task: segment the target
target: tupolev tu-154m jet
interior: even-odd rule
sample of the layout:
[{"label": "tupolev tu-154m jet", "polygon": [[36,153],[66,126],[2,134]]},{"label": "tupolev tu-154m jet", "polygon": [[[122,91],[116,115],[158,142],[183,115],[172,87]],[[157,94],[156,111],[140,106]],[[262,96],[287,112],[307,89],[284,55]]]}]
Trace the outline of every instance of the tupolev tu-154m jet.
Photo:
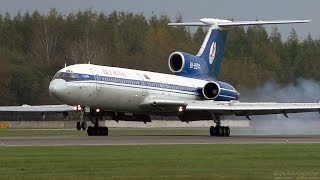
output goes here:
[{"label": "tupolev tu-154m jet", "polygon": [[[226,115],[244,116],[248,118],[252,115],[282,114],[287,117],[287,113],[315,112],[320,111],[320,103],[250,103],[237,101],[239,97],[237,90],[231,85],[218,79],[224,49],[227,36],[228,29],[237,26],[245,26],[275,24],[306,23],[311,21],[307,20],[249,21],[234,21],[209,18],[202,18],[200,22],[168,23],[172,26],[204,26],[210,28],[197,55],[193,55],[183,52],[174,52],[169,56],[168,63],[170,69],[174,75],[145,71],[87,64],[78,64],[65,67],[57,72],[50,83],[49,90],[51,95],[66,105],[21,106],[1,107],[0,111],[56,112],[62,112],[66,114],[70,111],[77,111],[81,112],[80,120],[75,124],[78,130],[87,130],[88,136],[108,135],[108,128],[99,125],[99,121],[104,116],[108,116],[115,120],[151,122],[150,115],[176,116],[183,122],[202,120],[213,120],[217,126],[210,126],[210,136],[230,136],[230,127],[221,126],[221,116]],[[95,125],[87,128],[87,124],[83,117],[87,117]]]}]

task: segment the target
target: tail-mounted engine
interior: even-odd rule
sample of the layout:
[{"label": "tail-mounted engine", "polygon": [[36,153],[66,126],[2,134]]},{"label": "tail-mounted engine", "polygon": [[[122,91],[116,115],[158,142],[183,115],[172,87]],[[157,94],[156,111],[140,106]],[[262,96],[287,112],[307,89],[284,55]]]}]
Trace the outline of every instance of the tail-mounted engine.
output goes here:
[{"label": "tail-mounted engine", "polygon": [[201,92],[203,96],[207,99],[211,99],[212,100],[218,97],[220,93],[221,88],[220,87],[218,83],[214,82],[209,82],[202,88],[202,92]]},{"label": "tail-mounted engine", "polygon": [[224,101],[236,100],[239,98],[239,94],[235,89],[233,86],[224,82],[216,81],[212,81],[207,83],[202,88],[198,88],[198,93],[202,95],[204,98],[209,100]]},{"label": "tail-mounted engine", "polygon": [[177,75],[180,75],[190,77],[198,77],[203,76],[208,72],[208,68],[206,64],[204,59],[196,56],[191,55],[187,53],[181,52],[174,52],[169,56],[168,63],[170,70]]},{"label": "tail-mounted engine", "polygon": [[[177,75],[196,78],[199,77],[204,78],[202,77],[207,77],[208,71],[208,66],[203,58],[196,56],[191,55],[187,53],[181,52],[173,52],[169,57],[168,63],[171,71]],[[232,85],[223,82],[217,81],[208,81],[203,87],[199,87],[196,91],[200,94],[206,99],[211,100],[223,101],[238,100],[239,94]]]}]

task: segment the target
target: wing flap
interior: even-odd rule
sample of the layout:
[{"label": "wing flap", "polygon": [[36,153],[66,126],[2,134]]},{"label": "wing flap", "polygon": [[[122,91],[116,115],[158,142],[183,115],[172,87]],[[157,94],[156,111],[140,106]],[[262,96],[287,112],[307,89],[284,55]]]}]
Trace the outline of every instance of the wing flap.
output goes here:
[{"label": "wing flap", "polygon": [[172,99],[165,99],[151,98],[147,98],[144,102],[140,104],[140,107],[144,108],[153,107],[160,107],[158,106],[167,107],[173,107],[186,106],[187,104],[187,102],[182,100]]}]

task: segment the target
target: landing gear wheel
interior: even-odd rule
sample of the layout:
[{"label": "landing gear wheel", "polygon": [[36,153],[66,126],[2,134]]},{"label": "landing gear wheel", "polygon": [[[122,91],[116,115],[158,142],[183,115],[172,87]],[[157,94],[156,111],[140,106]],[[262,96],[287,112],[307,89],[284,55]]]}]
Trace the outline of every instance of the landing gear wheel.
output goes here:
[{"label": "landing gear wheel", "polygon": [[81,124],[79,120],[76,124],[76,128],[77,130],[81,130]]},{"label": "landing gear wheel", "polygon": [[211,136],[215,136],[216,131],[214,126],[211,126],[209,131]]},{"label": "landing gear wheel", "polygon": [[220,126],[217,126],[215,127],[216,133],[215,132],[216,136],[221,136],[221,127]]},{"label": "landing gear wheel", "polygon": [[106,127],[102,128],[104,129],[104,135],[107,136],[108,136],[108,128]]},{"label": "landing gear wheel", "polygon": [[95,126],[93,127],[89,126],[87,130],[88,137],[89,136],[108,136],[108,128],[106,127],[99,127]]},{"label": "landing gear wheel", "polygon": [[209,131],[211,136],[224,136],[229,137],[230,135],[230,133],[231,131],[229,126],[211,126]]},{"label": "landing gear wheel", "polygon": [[226,126],[226,136],[229,137],[230,135],[230,130],[229,126]]},{"label": "landing gear wheel", "polygon": [[81,123],[81,127],[83,131],[84,129],[84,132],[87,128],[87,123],[85,121]]},{"label": "landing gear wheel", "polygon": [[92,136],[93,134],[93,129],[90,125],[87,130],[87,132],[88,136]]},{"label": "landing gear wheel", "polygon": [[225,136],[226,134],[226,130],[225,126],[221,126],[220,129],[221,127],[221,136]]},{"label": "landing gear wheel", "polygon": [[92,136],[98,136],[98,132],[97,131],[98,127],[94,126],[93,128],[92,126]]},{"label": "landing gear wheel", "polygon": [[103,133],[103,128],[101,127],[97,127],[96,131],[97,135],[98,136],[102,136],[104,132]]}]

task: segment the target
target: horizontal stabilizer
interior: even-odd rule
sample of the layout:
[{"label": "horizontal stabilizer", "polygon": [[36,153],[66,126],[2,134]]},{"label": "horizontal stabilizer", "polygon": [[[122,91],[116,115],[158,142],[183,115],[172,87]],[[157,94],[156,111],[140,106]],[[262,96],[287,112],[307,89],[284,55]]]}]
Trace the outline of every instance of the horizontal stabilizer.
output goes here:
[{"label": "horizontal stabilizer", "polygon": [[168,23],[168,25],[173,26],[209,26],[207,24],[200,22],[186,22],[184,23]]},{"label": "horizontal stabilizer", "polygon": [[275,21],[241,21],[227,22],[223,22],[218,24],[219,27],[237,26],[256,25],[260,25],[277,24],[285,24],[302,23],[307,23],[311,21],[309,20],[277,20]]},{"label": "horizontal stabilizer", "polygon": [[208,18],[203,18],[199,20],[201,21],[199,22],[188,22],[174,23],[170,23],[167,25],[176,26],[207,26],[226,27],[241,26],[260,25],[279,24],[284,24],[303,23],[307,23],[311,21],[312,20],[283,20],[263,21],[259,20],[253,21],[233,21],[220,19]]}]

